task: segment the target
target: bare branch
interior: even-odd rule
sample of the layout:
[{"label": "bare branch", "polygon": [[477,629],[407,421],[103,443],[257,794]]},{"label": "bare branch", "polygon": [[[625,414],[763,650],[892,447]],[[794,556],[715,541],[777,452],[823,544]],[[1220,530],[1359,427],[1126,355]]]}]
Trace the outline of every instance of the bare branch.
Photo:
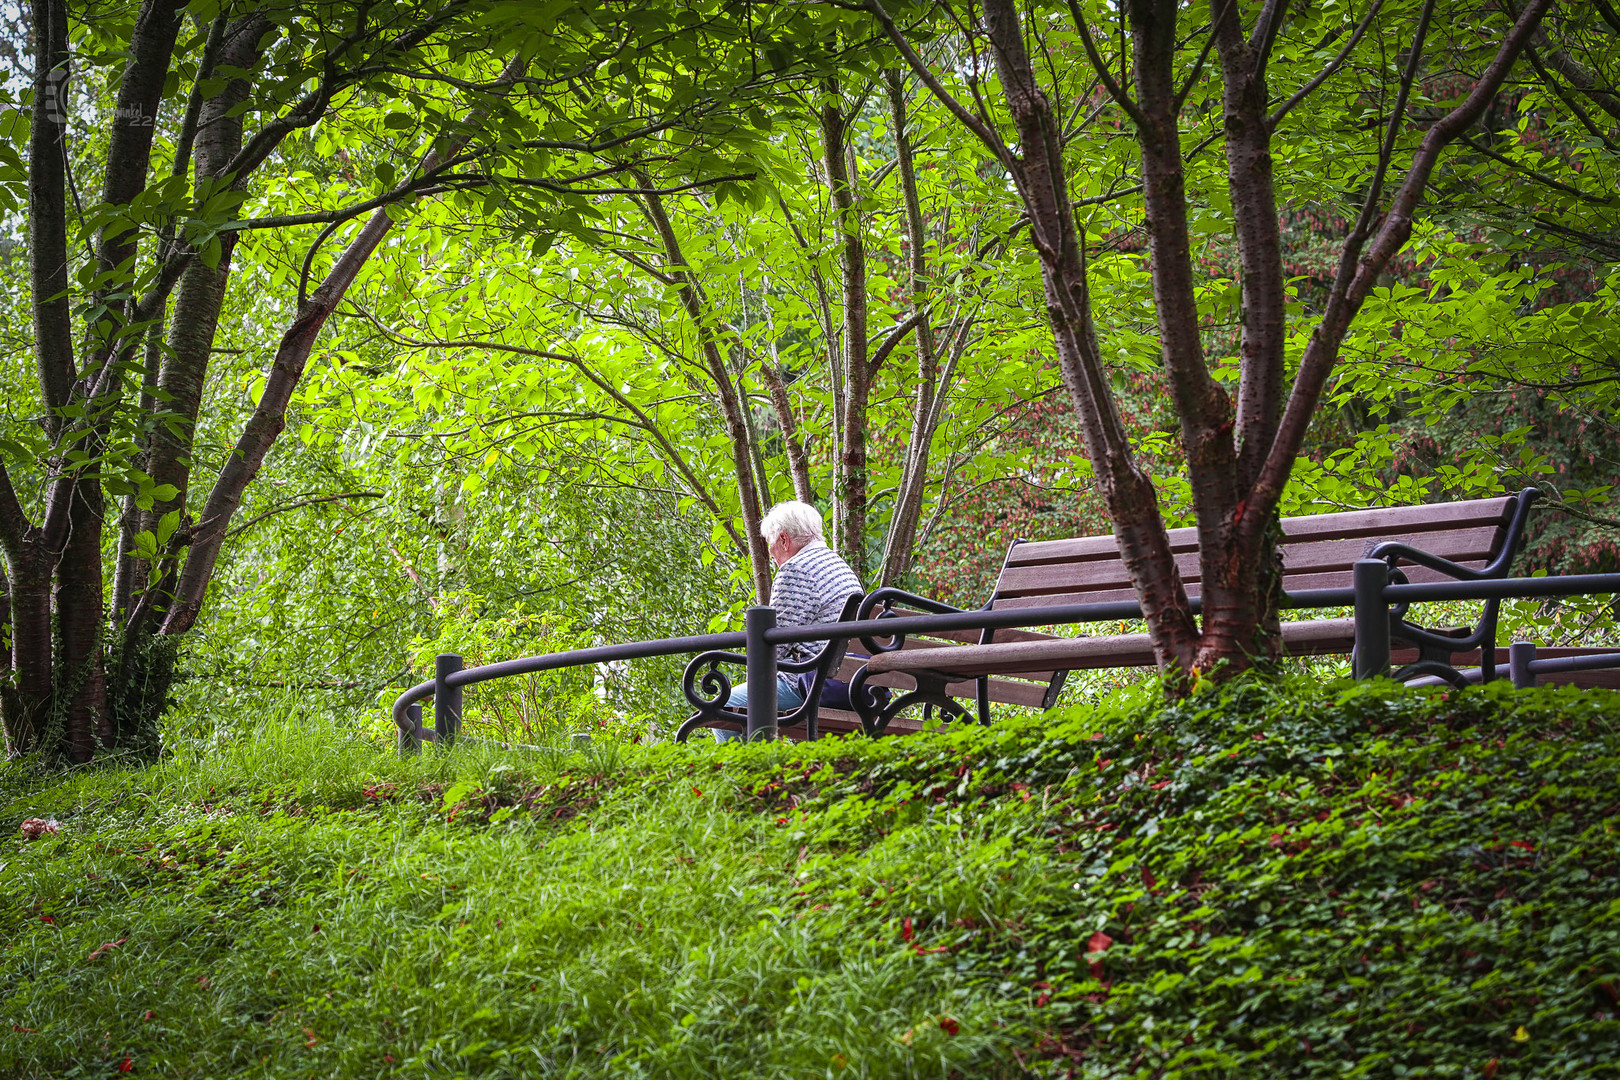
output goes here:
[{"label": "bare branch", "polygon": [[365,498],[384,498],[383,492],[363,491],[309,498],[269,510],[254,517],[226,533],[225,539],[229,540],[244,532],[256,524],[275,515],[310,506],[345,500]]},{"label": "bare branch", "polygon": [[1383,4],[1383,0],[1373,0],[1361,22],[1355,28],[1346,44],[1322,71],[1271,113],[1268,122],[1273,130],[1289,112],[1323,84],[1329,78],[1339,70],[1364,35]]},{"label": "bare branch", "polygon": [[1123,88],[1113,77],[1099,52],[1090,32],[1089,25],[1075,0],[1068,0],[1071,16],[1079,33],[1088,58],[1107,91],[1140,129],[1149,126],[1146,117],[1139,106],[1126,93]]}]

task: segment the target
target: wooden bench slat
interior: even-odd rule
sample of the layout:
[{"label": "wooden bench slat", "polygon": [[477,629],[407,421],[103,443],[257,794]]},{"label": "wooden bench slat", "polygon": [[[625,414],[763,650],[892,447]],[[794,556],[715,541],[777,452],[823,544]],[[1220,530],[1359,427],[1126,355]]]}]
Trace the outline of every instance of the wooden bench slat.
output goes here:
[{"label": "wooden bench slat", "polygon": [[[1371,509],[1283,519],[1284,546],[1313,538],[1355,539],[1407,531],[1417,535],[1473,526],[1506,526],[1516,499],[1508,497],[1454,503]],[[1022,543],[1012,548],[1007,559],[1007,567],[1092,558],[1118,558],[1117,542],[1110,535]],[[1197,552],[1197,528],[1189,527],[1168,531],[1173,552]]]},{"label": "wooden bench slat", "polygon": [[[1147,633],[1080,638],[1054,638],[1039,642],[962,646],[937,653],[903,651],[881,655],[870,662],[872,672],[928,671],[963,677],[1045,668],[1076,670],[1113,667],[1142,667],[1156,664]],[[1342,618],[1284,623],[1281,627],[1285,654],[1295,656],[1348,652],[1354,640],[1354,619]]]},{"label": "wooden bench slat", "polygon": [[[1134,589],[1122,586],[1111,590],[1038,593],[997,599],[994,610],[1035,608],[1065,604],[1126,602],[1136,600]],[[1348,572],[1332,572],[1291,575],[1285,572],[1284,589],[1293,592],[1324,588],[1349,587]],[[1426,567],[1407,566],[1402,569],[1412,584],[1456,580]],[[1461,560],[1461,564],[1472,569],[1481,569],[1486,563],[1481,559]],[[1189,597],[1201,595],[1197,582],[1186,585]]]},{"label": "wooden bench slat", "polygon": [[[1116,552],[1114,559],[1012,566],[1006,567],[996,585],[996,606],[1002,606],[1002,600],[1020,596],[1062,592],[1069,593],[1128,588],[1130,582],[1128,572]],[[1374,539],[1319,540],[1282,546],[1285,576],[1332,570],[1349,573],[1355,561],[1366,557]],[[1500,529],[1492,525],[1463,529],[1453,529],[1424,539],[1412,534],[1377,538],[1377,542],[1387,539],[1401,539],[1436,556],[1456,562],[1486,561],[1498,547]],[[1177,567],[1190,594],[1202,577],[1196,551],[1176,556]]]}]

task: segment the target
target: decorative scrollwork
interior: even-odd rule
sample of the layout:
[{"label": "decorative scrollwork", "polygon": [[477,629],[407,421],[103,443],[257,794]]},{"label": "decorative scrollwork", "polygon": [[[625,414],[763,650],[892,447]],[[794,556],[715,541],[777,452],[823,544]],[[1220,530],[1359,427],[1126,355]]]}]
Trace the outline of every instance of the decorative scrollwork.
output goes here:
[{"label": "decorative scrollwork", "polygon": [[722,651],[712,651],[700,654],[687,665],[683,677],[683,692],[689,703],[707,718],[717,717],[732,694],[733,682],[719,666],[723,663],[746,664],[746,657],[740,654]]}]

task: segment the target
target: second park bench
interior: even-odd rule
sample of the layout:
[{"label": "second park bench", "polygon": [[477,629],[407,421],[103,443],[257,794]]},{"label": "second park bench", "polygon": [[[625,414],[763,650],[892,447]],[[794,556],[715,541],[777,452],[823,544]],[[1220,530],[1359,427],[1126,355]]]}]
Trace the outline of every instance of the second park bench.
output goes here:
[{"label": "second park bench", "polygon": [[[871,735],[887,731],[901,712],[919,705],[946,720],[989,720],[989,702],[1008,698],[990,691],[993,684],[1022,686],[1050,707],[1071,670],[1153,666],[1156,660],[1146,632],[1064,637],[1006,629],[971,632],[974,642],[915,636],[866,642],[870,659],[844,657],[844,671],[862,727]],[[1529,488],[1513,496],[1441,504],[1357,510],[1282,520],[1283,591],[1350,588],[1354,562],[1372,557],[1389,563],[1393,581],[1415,583],[1505,577],[1522,542],[1529,506],[1540,492]],[[1113,535],[1012,544],[985,611],[1134,600],[1135,593]],[[1394,613],[1391,630],[1397,679],[1435,675],[1457,682],[1456,662],[1477,661],[1488,678],[1495,669],[1498,601],[1492,600],[1474,626],[1430,631],[1406,621],[1403,610]],[[1354,646],[1354,619],[1330,618],[1282,623],[1282,651],[1289,656],[1349,654]],[[861,619],[962,610],[893,588],[873,592],[853,615]],[[1190,599],[1200,596],[1199,555],[1196,528],[1170,530],[1171,548]],[[903,689],[885,704],[864,691],[879,684]],[[973,716],[962,704],[967,697],[975,702]]]}]

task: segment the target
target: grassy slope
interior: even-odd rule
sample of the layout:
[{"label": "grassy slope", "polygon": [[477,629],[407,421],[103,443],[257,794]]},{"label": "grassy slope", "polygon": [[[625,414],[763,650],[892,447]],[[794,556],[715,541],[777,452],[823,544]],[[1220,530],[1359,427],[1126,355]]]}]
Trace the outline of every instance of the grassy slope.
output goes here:
[{"label": "grassy slope", "polygon": [[[49,778],[0,771],[0,1076],[176,1076],[869,1075],[1302,1076],[1597,1076],[1620,1062],[1620,704],[1601,694],[1482,692],[1427,696],[1381,688],[1249,685],[1178,706],[1076,710],[1062,720],[899,740],[828,740],[814,746],[613,748],[515,758],[466,750],[403,762],[365,742],[289,728],[149,769]],[[19,820],[51,813],[62,820],[58,836],[22,840]]]}]

